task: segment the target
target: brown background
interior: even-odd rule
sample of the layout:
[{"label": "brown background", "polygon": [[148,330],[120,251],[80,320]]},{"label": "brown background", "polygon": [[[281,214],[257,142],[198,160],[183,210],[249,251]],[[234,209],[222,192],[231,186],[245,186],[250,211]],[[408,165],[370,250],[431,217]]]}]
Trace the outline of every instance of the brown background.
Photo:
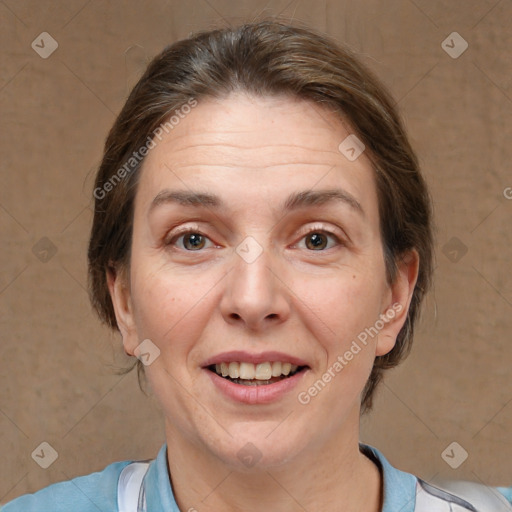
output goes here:
[{"label": "brown background", "polygon": [[[512,72],[512,2],[491,0],[289,1],[178,0],[134,1],[81,0],[52,2],[5,0],[0,2],[0,120],[1,134],[0,223],[2,246],[0,272],[1,329],[0,444],[0,499],[1,503],[54,482],[101,469],[113,461],[154,457],[164,440],[162,422],[155,403],[139,392],[134,373],[122,377],[114,372],[128,362],[119,349],[119,336],[111,335],[92,314],[86,292],[86,249],[91,217],[92,176],[100,158],[106,133],[148,59],[168,44],[194,31],[249,20],[264,13],[305,21],[355,48],[391,89],[400,106],[433,193],[438,228],[436,285],[429,297],[412,354],[402,366],[391,372],[380,389],[374,412],[362,421],[362,440],[379,448],[395,466],[427,479],[442,477],[469,479],[495,485],[512,485],[512,389],[510,365],[512,352],[512,238],[511,227],[512,203],[503,193],[512,183]],[[470,456],[457,470],[451,469],[440,455],[453,440],[465,448]],[[58,451],[57,461],[45,470],[36,465],[30,454],[44,440]],[[40,32],[49,32],[60,46],[48,59],[42,59],[30,46]],[[470,44],[467,50],[455,60],[440,45],[455,30]]]}]

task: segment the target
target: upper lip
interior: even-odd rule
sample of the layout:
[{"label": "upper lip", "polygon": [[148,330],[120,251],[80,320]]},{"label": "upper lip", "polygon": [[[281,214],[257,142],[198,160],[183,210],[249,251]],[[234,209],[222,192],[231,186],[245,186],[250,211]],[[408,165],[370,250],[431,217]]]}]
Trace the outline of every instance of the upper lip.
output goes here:
[{"label": "upper lip", "polygon": [[282,352],[274,351],[269,351],[258,353],[250,353],[245,351],[235,350],[236,351],[231,351],[220,353],[207,359],[203,364],[202,367],[207,367],[215,364],[235,362],[246,362],[255,364],[267,362],[288,362],[300,366],[308,366],[307,362],[302,359]]}]

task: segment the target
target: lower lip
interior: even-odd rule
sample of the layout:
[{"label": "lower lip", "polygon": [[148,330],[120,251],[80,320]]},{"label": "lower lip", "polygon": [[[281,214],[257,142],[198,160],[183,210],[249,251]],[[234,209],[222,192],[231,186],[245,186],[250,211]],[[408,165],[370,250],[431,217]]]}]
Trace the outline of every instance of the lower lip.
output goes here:
[{"label": "lower lip", "polygon": [[251,405],[272,403],[277,401],[296,387],[307,371],[307,369],[298,372],[292,376],[271,384],[252,386],[248,386],[241,384],[237,384],[207,369],[205,369],[213,383],[223,394],[235,401]]}]

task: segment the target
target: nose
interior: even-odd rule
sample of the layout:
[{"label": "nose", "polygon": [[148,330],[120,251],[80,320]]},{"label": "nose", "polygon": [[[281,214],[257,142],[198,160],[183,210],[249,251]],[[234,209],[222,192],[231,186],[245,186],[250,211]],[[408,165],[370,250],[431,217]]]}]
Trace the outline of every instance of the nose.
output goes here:
[{"label": "nose", "polygon": [[265,249],[254,261],[244,259],[242,252],[234,253],[232,270],[226,276],[226,287],[220,304],[221,312],[226,322],[235,325],[241,325],[252,331],[263,331],[286,321],[290,313],[290,290],[282,278],[283,274],[278,263],[269,250]]}]

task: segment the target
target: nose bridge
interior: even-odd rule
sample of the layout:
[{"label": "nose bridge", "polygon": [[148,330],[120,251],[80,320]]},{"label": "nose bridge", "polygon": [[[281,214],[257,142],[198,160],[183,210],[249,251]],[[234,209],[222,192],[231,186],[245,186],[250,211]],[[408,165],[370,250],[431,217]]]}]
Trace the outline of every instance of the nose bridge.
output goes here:
[{"label": "nose bridge", "polygon": [[272,271],[272,256],[267,246],[263,247],[252,237],[248,237],[235,249],[238,256],[234,263],[234,270],[237,275],[236,280],[238,279],[247,292],[252,292],[244,296],[251,296],[260,301],[266,297],[274,286],[273,280],[274,274]]},{"label": "nose bridge", "polygon": [[228,287],[222,301],[222,311],[227,321],[241,321],[251,328],[260,328],[270,321],[274,322],[286,319],[288,312],[288,303],[283,285],[277,276],[278,272],[276,267],[278,266],[277,256],[272,253],[262,234],[258,241],[252,236],[248,236],[236,247],[228,283]]}]

